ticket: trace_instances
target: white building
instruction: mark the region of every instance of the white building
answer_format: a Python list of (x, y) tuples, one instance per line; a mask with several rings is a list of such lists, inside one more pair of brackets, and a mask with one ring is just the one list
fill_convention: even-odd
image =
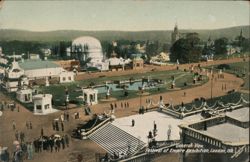
[(59, 82), (62, 83), (68, 83), (74, 81), (75, 77), (75, 73), (73, 72), (64, 71), (60, 73), (59, 78), (60, 76)]
[(7, 59), (3, 58), (0, 57), (0, 63), (6, 65), (7, 65), (8, 61)]
[(26, 76), (31, 80), (39, 78), (53, 77), (57, 77), (64, 71), (66, 71), (63, 68), (51, 61), (33, 60), (26, 60), (24, 61), (19, 63), (21, 68), (23, 69)]
[(29, 56), (31, 60), (36, 60), (40, 59), (40, 58), (39, 54), (30, 54)]
[(19, 78), (24, 75), (24, 70), (19, 66), (18, 62), (15, 61), (15, 58), (11, 65), (11, 67), (6, 69), (5, 72), (5, 76), (3, 80), (3, 85), (5, 89), (9, 92), (13, 92), (17, 91), (18, 88)]
[(96, 89), (82, 89), (83, 95), (83, 99), (87, 105), (94, 105), (98, 103), (98, 96), (97, 96), (98, 94), (98, 90)]
[(51, 61), (33, 60), (28, 60), (22, 61), (19, 63), (14, 60), (12, 63), (11, 67), (6, 69), (5, 71), (5, 75), (3, 81), (4, 88), (9, 92), (13, 92), (17, 91), (19, 79), (24, 75), (28, 78), (26, 81), (29, 82), (31, 80), (41, 79), (48, 78), (58, 78), (60, 79), (60, 83), (73, 82), (75, 79), (75, 73), (67, 71), (58, 65)]
[(50, 56), (51, 54), (51, 50), (49, 49), (42, 49), (42, 53), (43, 52), (45, 56)]
[[(104, 55), (102, 49), (102, 47), (100, 41), (93, 37), (87, 36), (82, 36), (84, 37), (75, 38), (77, 39), (73, 40), (72, 45), (70, 50), (71, 56), (72, 54), (75, 58), (80, 60), (81, 61), (85, 61), (89, 59), (90, 59), (90, 62), (86, 65), (89, 67), (95, 67), (100, 70), (104, 71), (108, 70), (108, 66), (109, 66), (107, 61), (104, 61)], [(67, 48), (67, 53), (69, 52)]]
[(52, 108), (52, 95), (50, 94), (38, 94), (34, 96), (33, 95), (34, 110), (34, 114), (39, 115), (43, 115), (51, 113), (56, 112), (56, 110)]
[(16, 96), (17, 100), (18, 100), (23, 103), (28, 103), (32, 102), (32, 90), (30, 89), (19, 89), (18, 91), (17, 89)]

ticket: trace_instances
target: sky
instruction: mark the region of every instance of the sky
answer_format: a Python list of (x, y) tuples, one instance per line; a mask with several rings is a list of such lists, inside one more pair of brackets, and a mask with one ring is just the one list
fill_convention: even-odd
[(133, 31), (156, 30), (172, 30), (177, 22), (179, 29), (214, 29), (245, 25), (249, 25), (249, 21), (250, 3), (247, 1), (178, 1), (156, 0), (129, 0), (125, 1), (119, 0), (118, 1), (112, 0), (82, 0), (84, 1), (76, 0), (71, 1), (69, 0), (54, 1), (44, 0), (37, 1), (25, 0), (6, 0), (3, 4), (0, 10), (0, 29), (18, 29), (35, 31), (70, 30), (112, 30)]

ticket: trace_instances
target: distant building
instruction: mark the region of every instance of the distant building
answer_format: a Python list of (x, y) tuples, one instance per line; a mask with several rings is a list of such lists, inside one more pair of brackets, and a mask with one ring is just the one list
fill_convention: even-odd
[(180, 39), (180, 35), (177, 24), (176, 24), (174, 28), (174, 30), (171, 35), (171, 44), (173, 44), (178, 40)]
[(233, 47), (232, 45), (228, 45), (226, 46), (227, 54), (227, 55), (231, 55), (236, 53), (240, 53), (241, 52), (241, 48), (239, 47)]
[(42, 49), (42, 53), (43, 52), (45, 56), (50, 56), (51, 54), (51, 49)]
[(214, 42), (211, 38), (210, 35), (206, 44), (209, 48), (210, 47), (214, 46)]
[(17, 55), (13, 54), (15, 55), (8, 55), (5, 57), (10, 58), (17, 60), (18, 60), (22, 59), (22, 55)]
[(59, 75), (59, 82), (62, 83), (68, 83), (74, 81), (75, 75), (75, 73), (66, 71), (62, 71)]
[(152, 57), (151, 59), (152, 61), (165, 62), (170, 61), (170, 58), (169, 53), (161, 52), (161, 53), (157, 55)]
[(109, 66), (109, 70), (114, 71), (125, 70), (128, 65), (129, 67), (130, 62), (131, 64), (131, 59), (123, 59), (122, 57), (118, 58), (115, 56), (117, 56), (116, 53), (113, 52), (111, 55), (112, 57), (108, 59)]
[(41, 59), (40, 58), (39, 54), (30, 54), (29, 56), (30, 58), (28, 59), (35, 60)]
[(80, 64), (79, 60), (61, 60), (57, 61), (54, 61), (55, 64), (59, 65), (64, 69), (69, 70), (67, 71), (71, 71), (75, 70), (80, 71)]
[(177, 24), (176, 24), (172, 33), (171, 34), (171, 43), (172, 45), (177, 41), (182, 38), (187, 38), (185, 39), (195, 37), (199, 37), (199, 34), (195, 32), (190, 32), (192, 33), (188, 32), (190, 33), (180, 33), (178, 28)]
[(29, 82), (28, 78), (24, 75), (19, 78), (18, 89), (16, 93), (16, 96), (17, 100), (18, 100), (23, 103), (28, 103), (32, 102), (32, 89), (29, 88)]
[(3, 58), (0, 57), (0, 64), (7, 65), (8, 61), (7, 59)]
[(138, 57), (136, 58), (134, 58), (132, 62), (132, 65), (134, 66), (132, 66), (134, 70), (143, 69), (144, 65), (144, 60), (142, 58)]
[(10, 67), (5, 70), (5, 75), (3, 76), (5, 76), (3, 80), (3, 88), (4, 88), (9, 92), (14, 92), (18, 90), (19, 78), (24, 75), (24, 70), (19, 66), (18, 62), (15, 61), (15, 58)]
[(25, 75), (28, 79), (29, 83), (32, 80), (43, 79), (44, 81), (44, 79), (48, 80), (48, 78), (57, 78), (59, 79), (59, 83), (72, 82), (75, 80), (75, 73), (73, 72), (69, 72), (64, 69), (51, 61), (33, 60), (24, 60), (20, 62), (15, 62), (15, 58), (10, 67), (5, 70), (5, 72), (3, 82), (3, 88), (7, 90), (9, 92), (14, 92), (18, 90), (19, 82), (20, 79)]
[(139, 42), (136, 46), (136, 50), (140, 53), (145, 53), (146, 47), (146, 45), (145, 44), (141, 45)]
[(51, 61), (35, 60), (24, 60), (23, 62), (19, 62), (20, 67), (24, 70), (25, 75), (31, 80), (39, 79), (40, 78), (53, 77), (57, 77), (59, 76), (61, 72), (65, 71), (63, 68)]
[(85, 36), (77, 38), (74, 41), (73, 39), (72, 45), (70, 51), (71, 56), (80, 61), (81, 62), (88, 61), (89, 59), (89, 62), (87, 62), (87, 66), (90, 67), (94, 67), (98, 69), (103, 71), (108, 70), (108, 62), (105, 62), (104, 59), (104, 55), (102, 49), (102, 47), (100, 41), (93, 37)]

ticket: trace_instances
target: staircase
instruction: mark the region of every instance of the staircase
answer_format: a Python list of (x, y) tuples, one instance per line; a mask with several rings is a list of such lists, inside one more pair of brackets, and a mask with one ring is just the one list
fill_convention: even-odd
[(145, 143), (143, 142), (139, 139), (131, 135), (119, 128), (115, 126), (111, 123), (109, 123), (101, 127), (90, 135), (88, 136), (89, 138), (90, 139), (96, 143), (104, 149), (109, 153), (111, 154), (115, 153), (118, 154), (122, 154), (126, 155), (128, 154), (132, 154), (141, 149), (144, 147)]

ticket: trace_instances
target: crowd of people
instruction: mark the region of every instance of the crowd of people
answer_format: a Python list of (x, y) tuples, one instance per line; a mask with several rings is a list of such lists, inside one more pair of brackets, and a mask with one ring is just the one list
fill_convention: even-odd
[(69, 147), (69, 136), (66, 134), (61, 136), (57, 134), (53, 134), (55, 135), (47, 136), (42, 136), (39, 138), (33, 141), (34, 146), (36, 154), (37, 153), (44, 151), (57, 152), (58, 152), (62, 149), (66, 149), (64, 148)]

